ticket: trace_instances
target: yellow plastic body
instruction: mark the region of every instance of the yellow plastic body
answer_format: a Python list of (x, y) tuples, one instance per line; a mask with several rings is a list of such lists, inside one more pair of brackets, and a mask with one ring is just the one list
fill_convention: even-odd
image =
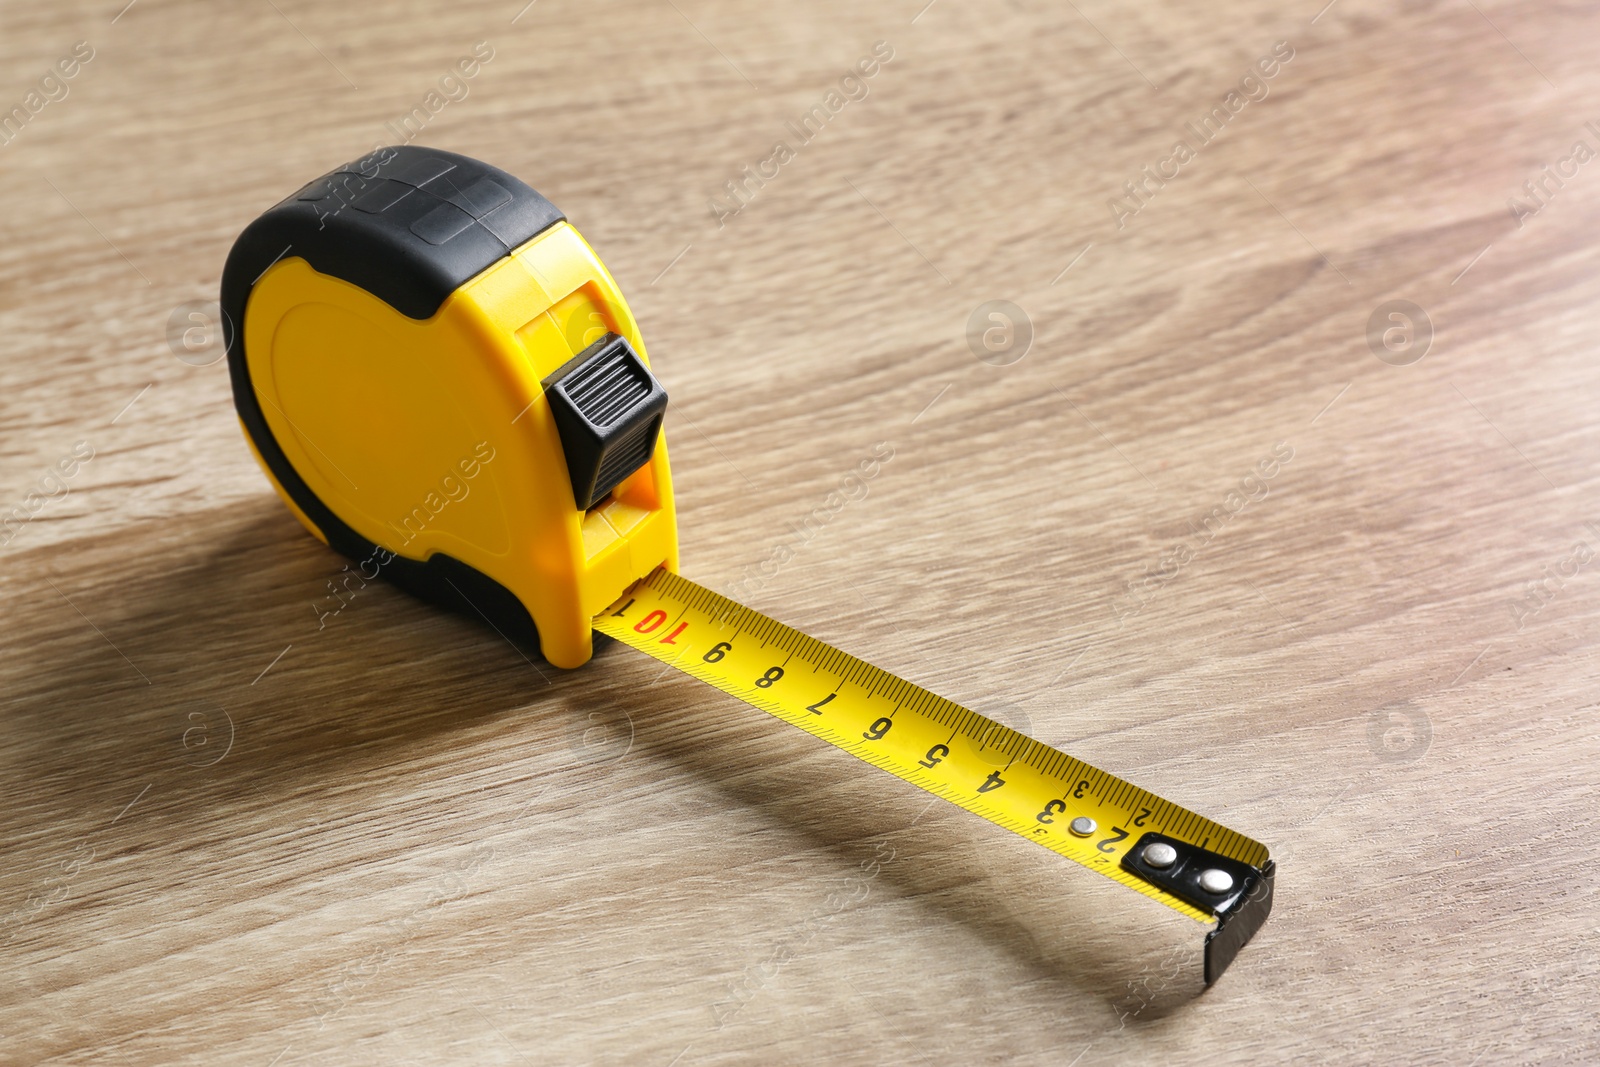
[[(678, 569), (676, 517), (665, 440), (658, 441), (653, 458), (587, 513), (577, 509), (558, 432), (540, 382), (607, 331), (623, 336), (648, 363), (636, 322), (608, 271), (574, 227), (561, 221), (458, 288), (429, 320), (412, 320), (352, 283), (319, 273), (298, 256), (279, 260), (255, 283), (242, 324), (250, 376), (268, 425), (289, 461), (315, 495), (358, 534), (396, 555), (419, 562), (442, 551), (501, 583), (525, 605), (538, 628), (543, 654), (556, 667), (580, 667), (592, 653), (592, 619), (633, 582), (660, 566)], [(314, 535), (324, 537), (291, 502), (291, 508)]]

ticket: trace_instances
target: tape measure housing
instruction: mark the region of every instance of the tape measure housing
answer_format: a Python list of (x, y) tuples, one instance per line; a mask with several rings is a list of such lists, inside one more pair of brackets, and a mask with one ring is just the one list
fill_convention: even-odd
[[(592, 654), (592, 618), (632, 582), (658, 565), (678, 566), (678, 545), (670, 471), (660, 428), (667, 397), (651, 375), (636, 322), (612, 277), (579, 233), (538, 193), (503, 171), (452, 153), (409, 146), (388, 149), (324, 175), (258, 218), (238, 239), (224, 271), (222, 306), (232, 324), (228, 360), (241, 424), (267, 474), (297, 517), (317, 536), (352, 560), (370, 559), (379, 547), (394, 555), (382, 572), (406, 589), (487, 620), (509, 638), (561, 667), (579, 667)], [(580, 377), (586, 392), (561, 389)]]

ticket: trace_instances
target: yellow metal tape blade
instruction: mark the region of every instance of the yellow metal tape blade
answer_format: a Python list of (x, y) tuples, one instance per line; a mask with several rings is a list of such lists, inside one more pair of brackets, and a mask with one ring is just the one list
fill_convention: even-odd
[[(1122, 859), (1145, 832), (1158, 832), (1260, 869), (1269, 858), (1264, 845), (819, 641), (668, 571), (656, 570), (594, 620), (594, 628), (722, 690), (892, 774), (1204, 923), (1216, 918), (1122, 867)], [(1068, 828), (1081, 816), (1094, 822), (1086, 836)]]

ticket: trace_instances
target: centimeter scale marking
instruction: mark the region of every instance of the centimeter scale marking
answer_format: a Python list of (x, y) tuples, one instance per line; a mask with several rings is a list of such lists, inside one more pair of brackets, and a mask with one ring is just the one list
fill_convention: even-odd
[[(1260, 869), (1269, 859), (1264, 845), (737, 603), (676, 574), (660, 569), (636, 584), (593, 622), (594, 628), (923, 789), (1204, 923), (1217, 918), (1124, 868), (1122, 859), (1145, 832), (1155, 831)], [(1084, 836), (1070, 828), (1079, 816), (1094, 821)]]

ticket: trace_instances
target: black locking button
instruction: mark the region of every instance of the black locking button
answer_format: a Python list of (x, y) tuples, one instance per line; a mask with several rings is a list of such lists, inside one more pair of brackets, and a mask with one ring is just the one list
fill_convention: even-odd
[(667, 394), (623, 337), (611, 333), (585, 349), (542, 382), (561, 439), (577, 507), (584, 510), (591, 508), (652, 457), (667, 404)]

